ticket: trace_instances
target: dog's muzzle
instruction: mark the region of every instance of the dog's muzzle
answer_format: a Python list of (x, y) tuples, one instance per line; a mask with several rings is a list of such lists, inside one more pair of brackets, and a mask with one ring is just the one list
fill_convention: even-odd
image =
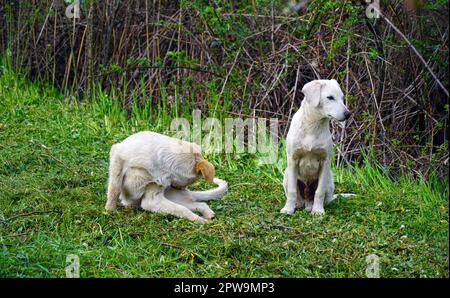
[(350, 118), (352, 114), (351, 112), (347, 110), (347, 111), (344, 112), (344, 115), (345, 119), (343, 120), (346, 120)]

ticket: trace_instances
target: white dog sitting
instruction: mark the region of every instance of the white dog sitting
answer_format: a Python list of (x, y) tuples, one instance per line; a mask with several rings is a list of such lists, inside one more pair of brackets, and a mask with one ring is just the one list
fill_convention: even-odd
[[(118, 197), (125, 207), (141, 207), (145, 210), (170, 214), (202, 223), (207, 223), (209, 219), (214, 218), (214, 213), (206, 203), (200, 202), (221, 197), (227, 190), (227, 183), (220, 179), (214, 178), (215, 172), (214, 166), (203, 158), (198, 145), (152, 132), (140, 132), (130, 136), (120, 143), (111, 146), (107, 200), (105, 208), (109, 210), (115, 210)], [(218, 184), (217, 188), (206, 191), (189, 191), (186, 187), (194, 182), (202, 175), (208, 182)], [(199, 211), (204, 217), (199, 216), (192, 211)]]
[(333, 145), (329, 126), (330, 119), (334, 118), (339, 121), (344, 121), (350, 117), (351, 113), (343, 102), (343, 94), (337, 80), (314, 80), (303, 87), (302, 92), (305, 96), (300, 108), (293, 117), (287, 136), (287, 167), (285, 171), (283, 184), (287, 199), (286, 203), (281, 213), (293, 214), (296, 208), (302, 208), (315, 214), (324, 214), (324, 206), (333, 200), (334, 184), (331, 169), (331, 156)]

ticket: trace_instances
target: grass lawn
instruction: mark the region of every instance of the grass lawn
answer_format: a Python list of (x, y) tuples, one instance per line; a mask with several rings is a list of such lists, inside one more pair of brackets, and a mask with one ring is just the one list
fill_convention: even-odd
[[(327, 209), (325, 217), (317, 217), (301, 211), (289, 216), (278, 213), (285, 201), (282, 185), (283, 155), (278, 164), (259, 166), (249, 154), (239, 159), (223, 156), (208, 157), (216, 166), (217, 176), (228, 180), (230, 190), (222, 199), (209, 203), (217, 215), (211, 224), (201, 225), (170, 216), (122, 208), (110, 214), (104, 213), (109, 147), (135, 131), (144, 130), (167, 131), (168, 126), (154, 118), (152, 126), (142, 117), (132, 116), (129, 120), (106, 96), (80, 104), (73, 100), (68, 101), (51, 88), (31, 83), (6, 71), (0, 77), (0, 277), (64, 277), (67, 254), (79, 255), (81, 277), (364, 277), (366, 273), (366, 257), (374, 253), (380, 259), (380, 277), (449, 277), (448, 182), (433, 179), (428, 183), (401, 177), (395, 181), (388, 179), (381, 168), (367, 164), (362, 167), (344, 168), (335, 170), (336, 192), (353, 192), (359, 196), (345, 199), (338, 199)], [(200, 182), (196, 187), (206, 186)]]

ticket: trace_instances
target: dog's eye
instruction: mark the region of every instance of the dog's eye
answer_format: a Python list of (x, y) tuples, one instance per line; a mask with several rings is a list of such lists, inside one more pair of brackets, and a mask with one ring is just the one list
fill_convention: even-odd
[(334, 100), (336, 99), (332, 96), (331, 96), (326, 97), (330, 100)]

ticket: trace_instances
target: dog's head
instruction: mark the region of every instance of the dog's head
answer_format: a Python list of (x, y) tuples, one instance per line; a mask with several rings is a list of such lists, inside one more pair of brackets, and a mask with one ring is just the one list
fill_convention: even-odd
[(344, 95), (337, 81), (333, 79), (331, 80), (314, 80), (304, 85), (302, 92), (305, 96), (305, 99), (308, 105), (312, 106), (315, 110), (325, 118), (333, 118), (339, 121), (347, 120), (351, 115), (351, 113), (344, 103), (343, 100)]
[(210, 183), (213, 183), (213, 180), (215, 176), (215, 170), (214, 165), (211, 164), (211, 163), (204, 159), (201, 159), (196, 162), (195, 171), (199, 174), (201, 173), (206, 181)]

